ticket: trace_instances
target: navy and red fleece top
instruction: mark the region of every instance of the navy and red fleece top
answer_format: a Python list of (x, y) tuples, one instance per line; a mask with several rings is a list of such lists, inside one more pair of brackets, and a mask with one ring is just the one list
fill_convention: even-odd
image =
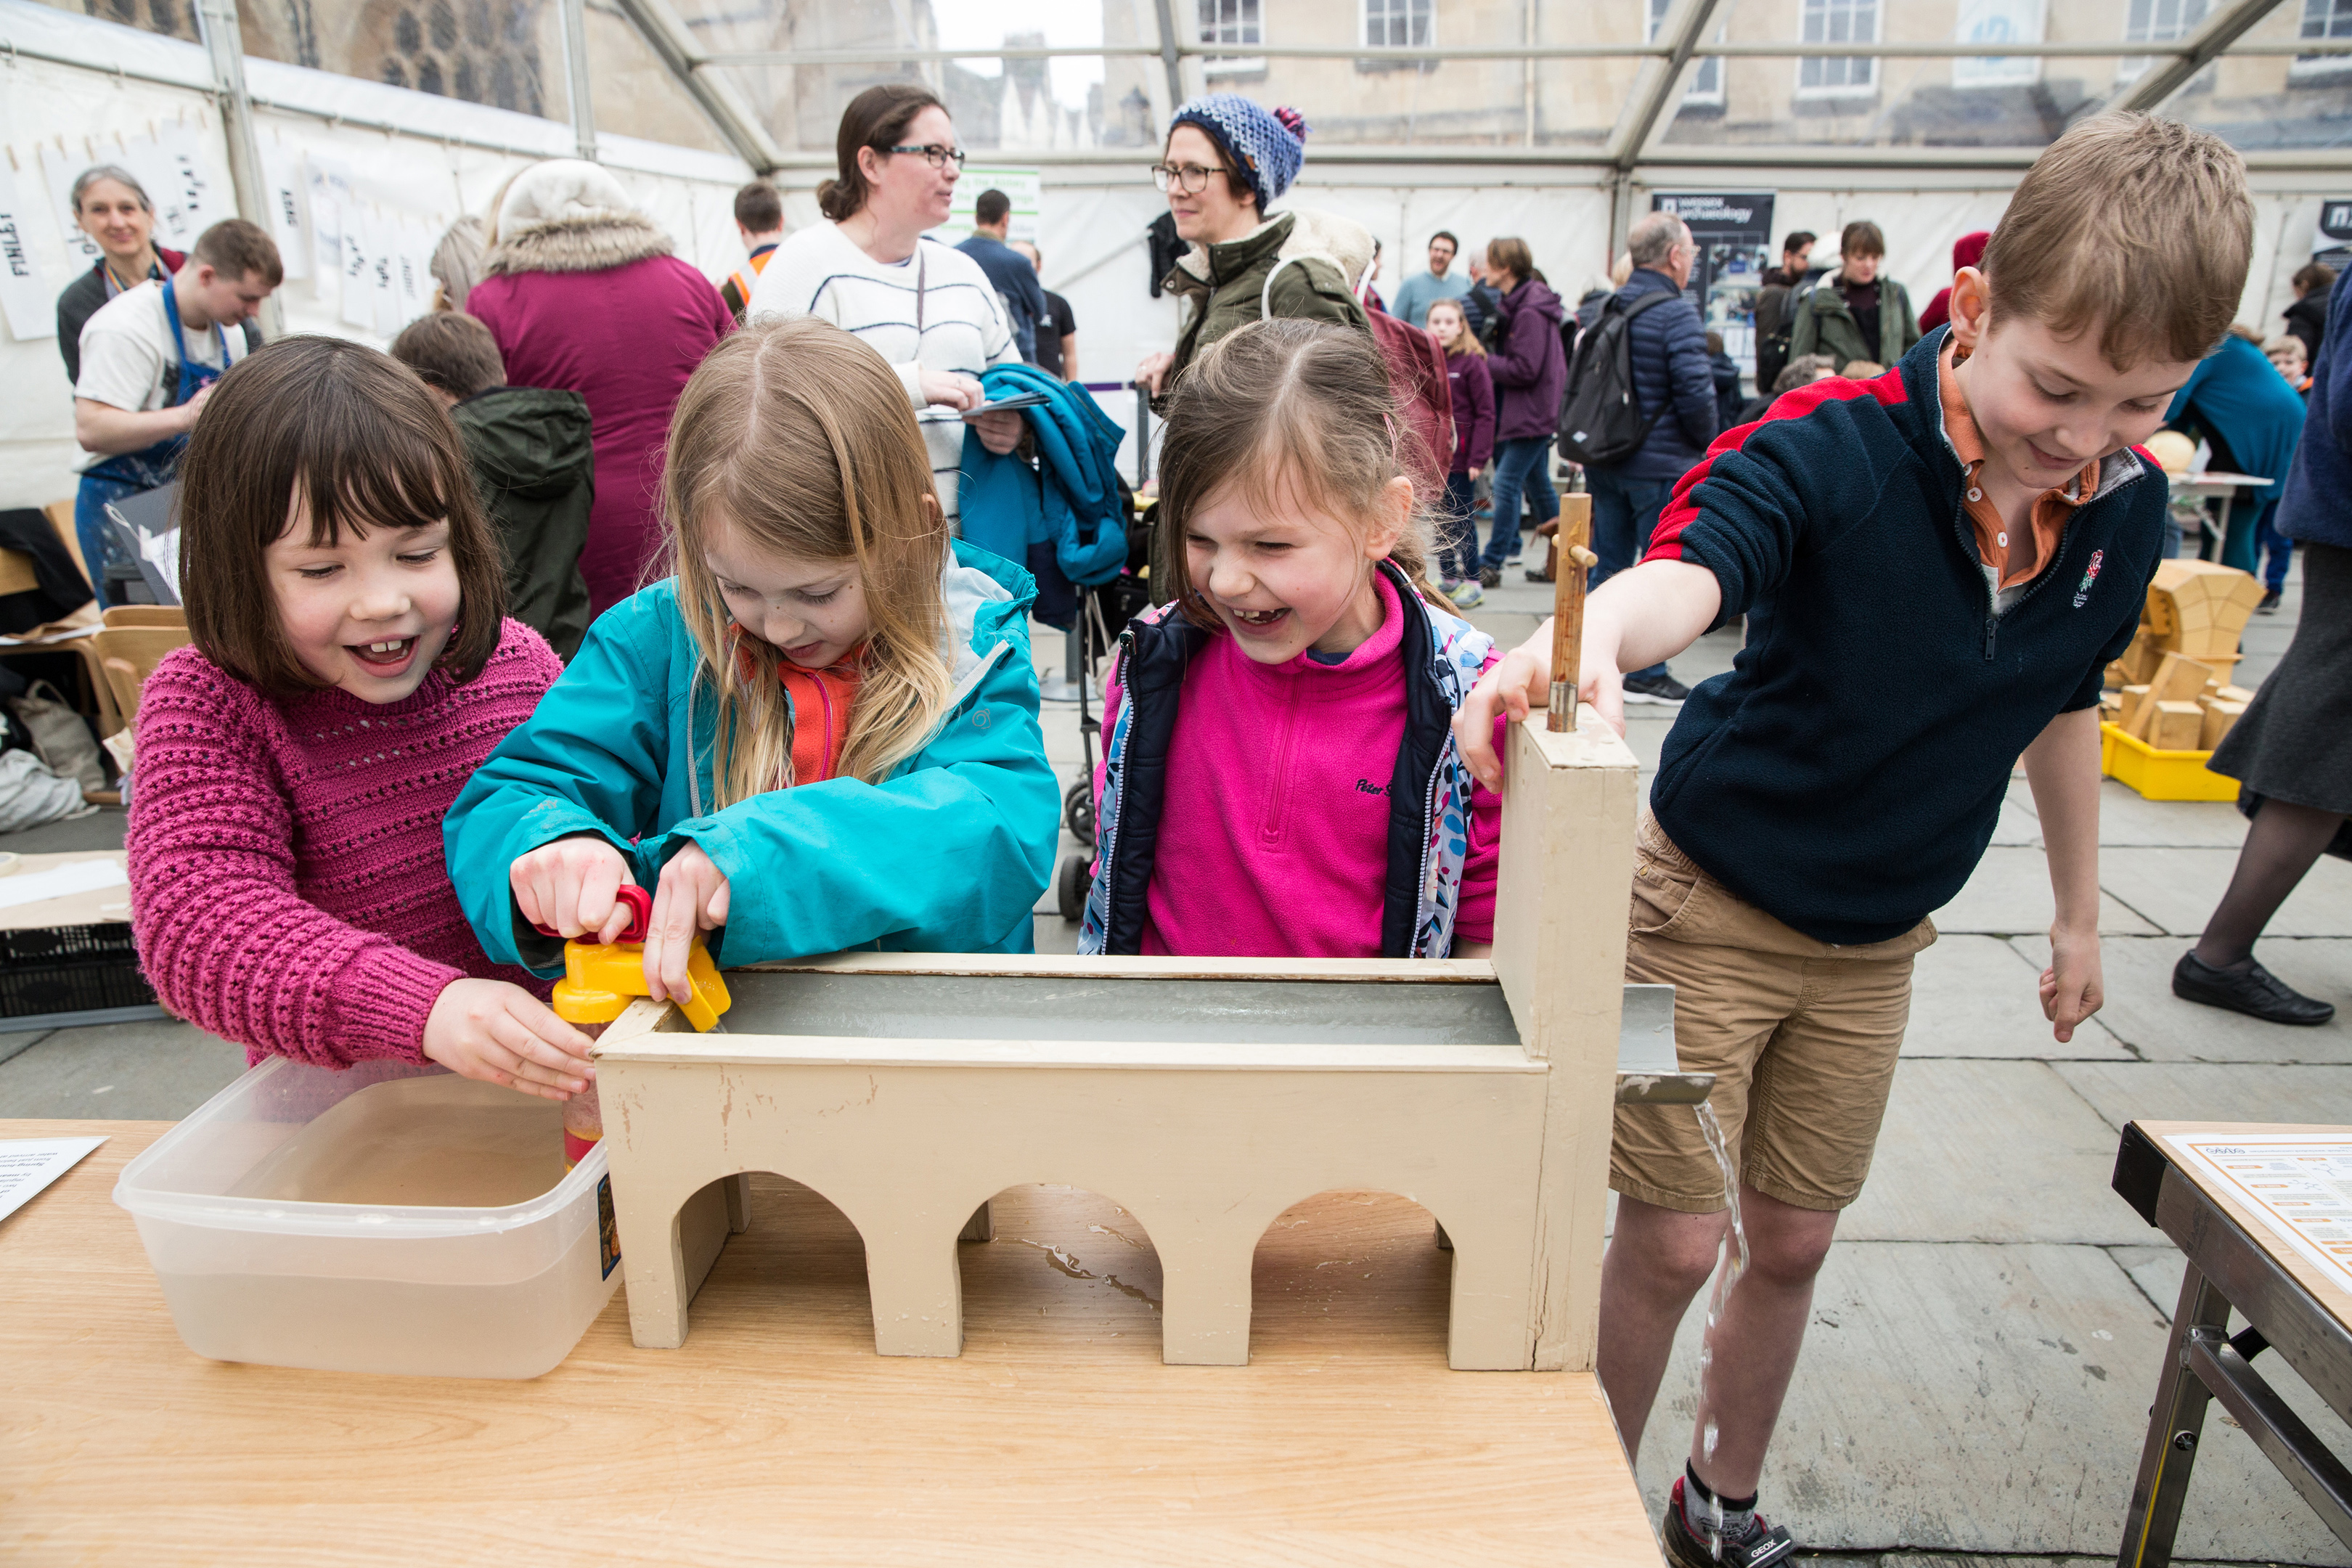
[(1822, 380), (1777, 399), (1761, 421), (1727, 431), (1675, 489), (1646, 556), (1705, 565), (1722, 585), (1722, 619), (1748, 616), (1746, 640), (1732, 670), (1699, 684), (1669, 732), (1652, 794), (1652, 810), (1675, 844), (1738, 896), (1817, 941), (1855, 945), (1900, 936), (1959, 891), (1989, 844), (2013, 763), (2055, 715), (2096, 704), (2105, 666), (2129, 644), (2158, 557), (2168, 489), (2156, 463), (2134, 451), (2102, 461), (2097, 492), (2075, 510), (2048, 563), (2000, 613), (1962, 504), (1964, 473), (1944, 434), (1937, 362), (1948, 331), (1936, 331), (1874, 380)]

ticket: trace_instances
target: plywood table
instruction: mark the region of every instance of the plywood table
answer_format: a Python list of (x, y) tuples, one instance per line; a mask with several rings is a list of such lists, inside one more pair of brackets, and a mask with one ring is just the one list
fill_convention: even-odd
[[(2252, 1363), (2267, 1349), (2284, 1359), (2340, 1415), (2352, 1421), (2352, 1294), (2279, 1237), (2241, 1195), (2179, 1155), (2167, 1138), (2291, 1134), (2347, 1135), (2346, 1127), (2135, 1121), (2124, 1128), (2114, 1180), (2115, 1189), (2184, 1252), (2186, 1268), (2117, 1560), (2120, 1568), (2160, 1568), (2168, 1563), (2210, 1400), (2218, 1399), (2336, 1536), (2352, 1547), (2352, 1474), (2279, 1396)], [(2250, 1326), (2233, 1337), (2228, 1328), (2233, 1309)]]
[(967, 1342), (960, 1359), (877, 1358), (856, 1232), (821, 1198), (777, 1177), (752, 1177), (752, 1227), (731, 1239), (695, 1303), (696, 1331), (680, 1350), (635, 1350), (620, 1294), (555, 1373), (521, 1384), (342, 1375), (203, 1361), (181, 1345), (130, 1217), (109, 1199), (121, 1166), (166, 1128), (156, 1122), (0, 1122), (0, 1138), (108, 1132), (110, 1141), (0, 1227), (0, 1561), (47, 1563), (300, 1565), (645, 1561), (667, 1564), (1244, 1563), (1658, 1565), (1659, 1550), (1591, 1374), (1463, 1373), (1446, 1368), (1447, 1265), (1423, 1212), (1397, 1198), (1328, 1193), (1282, 1215), (1257, 1253), (1252, 1364), (1202, 1369), (1161, 1364), (1157, 1260), (1108, 1203), (1069, 1189), (1020, 1188), (995, 1203), (996, 1239), (961, 1248)]

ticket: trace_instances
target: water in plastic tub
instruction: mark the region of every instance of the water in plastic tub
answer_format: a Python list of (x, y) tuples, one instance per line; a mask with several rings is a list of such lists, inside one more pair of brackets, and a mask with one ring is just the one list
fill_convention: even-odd
[(128, 1164), (114, 1195), (134, 1216), (182, 1337), (194, 1352), (215, 1359), (352, 1372), (505, 1378), (536, 1377), (562, 1362), (621, 1282), (605, 1153), (595, 1148), (568, 1174), (562, 1166), (559, 1105), (428, 1068), (373, 1061), (340, 1072), (280, 1059), (258, 1065)]

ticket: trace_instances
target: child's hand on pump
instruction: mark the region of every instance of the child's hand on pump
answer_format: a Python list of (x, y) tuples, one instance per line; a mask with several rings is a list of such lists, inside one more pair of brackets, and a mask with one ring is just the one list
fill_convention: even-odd
[(587, 1089), (593, 1076), (589, 1038), (522, 988), (504, 981), (462, 977), (445, 986), (429, 1012), (421, 1044), (422, 1054), (461, 1076), (561, 1101)]
[[(568, 937), (585, 937), (603, 943), (616, 940), (629, 923), (629, 910), (618, 899), (619, 887), (633, 880), (622, 854), (602, 837), (582, 835), (553, 841), (518, 858), (510, 868), (510, 886), (522, 919), (532, 924), (551, 927)], [(645, 974), (652, 998), (685, 1002), (693, 996), (687, 972), (695, 934), (725, 924), (730, 895), (729, 879), (697, 845), (689, 842), (670, 859), (661, 873), (643, 947)]]

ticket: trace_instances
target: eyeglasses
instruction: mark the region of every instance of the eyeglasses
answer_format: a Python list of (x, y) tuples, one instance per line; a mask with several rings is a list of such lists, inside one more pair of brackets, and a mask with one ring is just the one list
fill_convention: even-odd
[(963, 167), (967, 155), (964, 150), (934, 144), (895, 144), (880, 150), (892, 154), (922, 154), (934, 170), (942, 170), (951, 162), (959, 171)]
[(1175, 189), (1185, 195), (1197, 195), (1204, 190), (1212, 174), (1231, 173), (1230, 169), (1223, 164), (1209, 169), (1196, 164), (1174, 165), (1161, 163), (1153, 165), (1150, 171), (1155, 186), (1163, 193)]

